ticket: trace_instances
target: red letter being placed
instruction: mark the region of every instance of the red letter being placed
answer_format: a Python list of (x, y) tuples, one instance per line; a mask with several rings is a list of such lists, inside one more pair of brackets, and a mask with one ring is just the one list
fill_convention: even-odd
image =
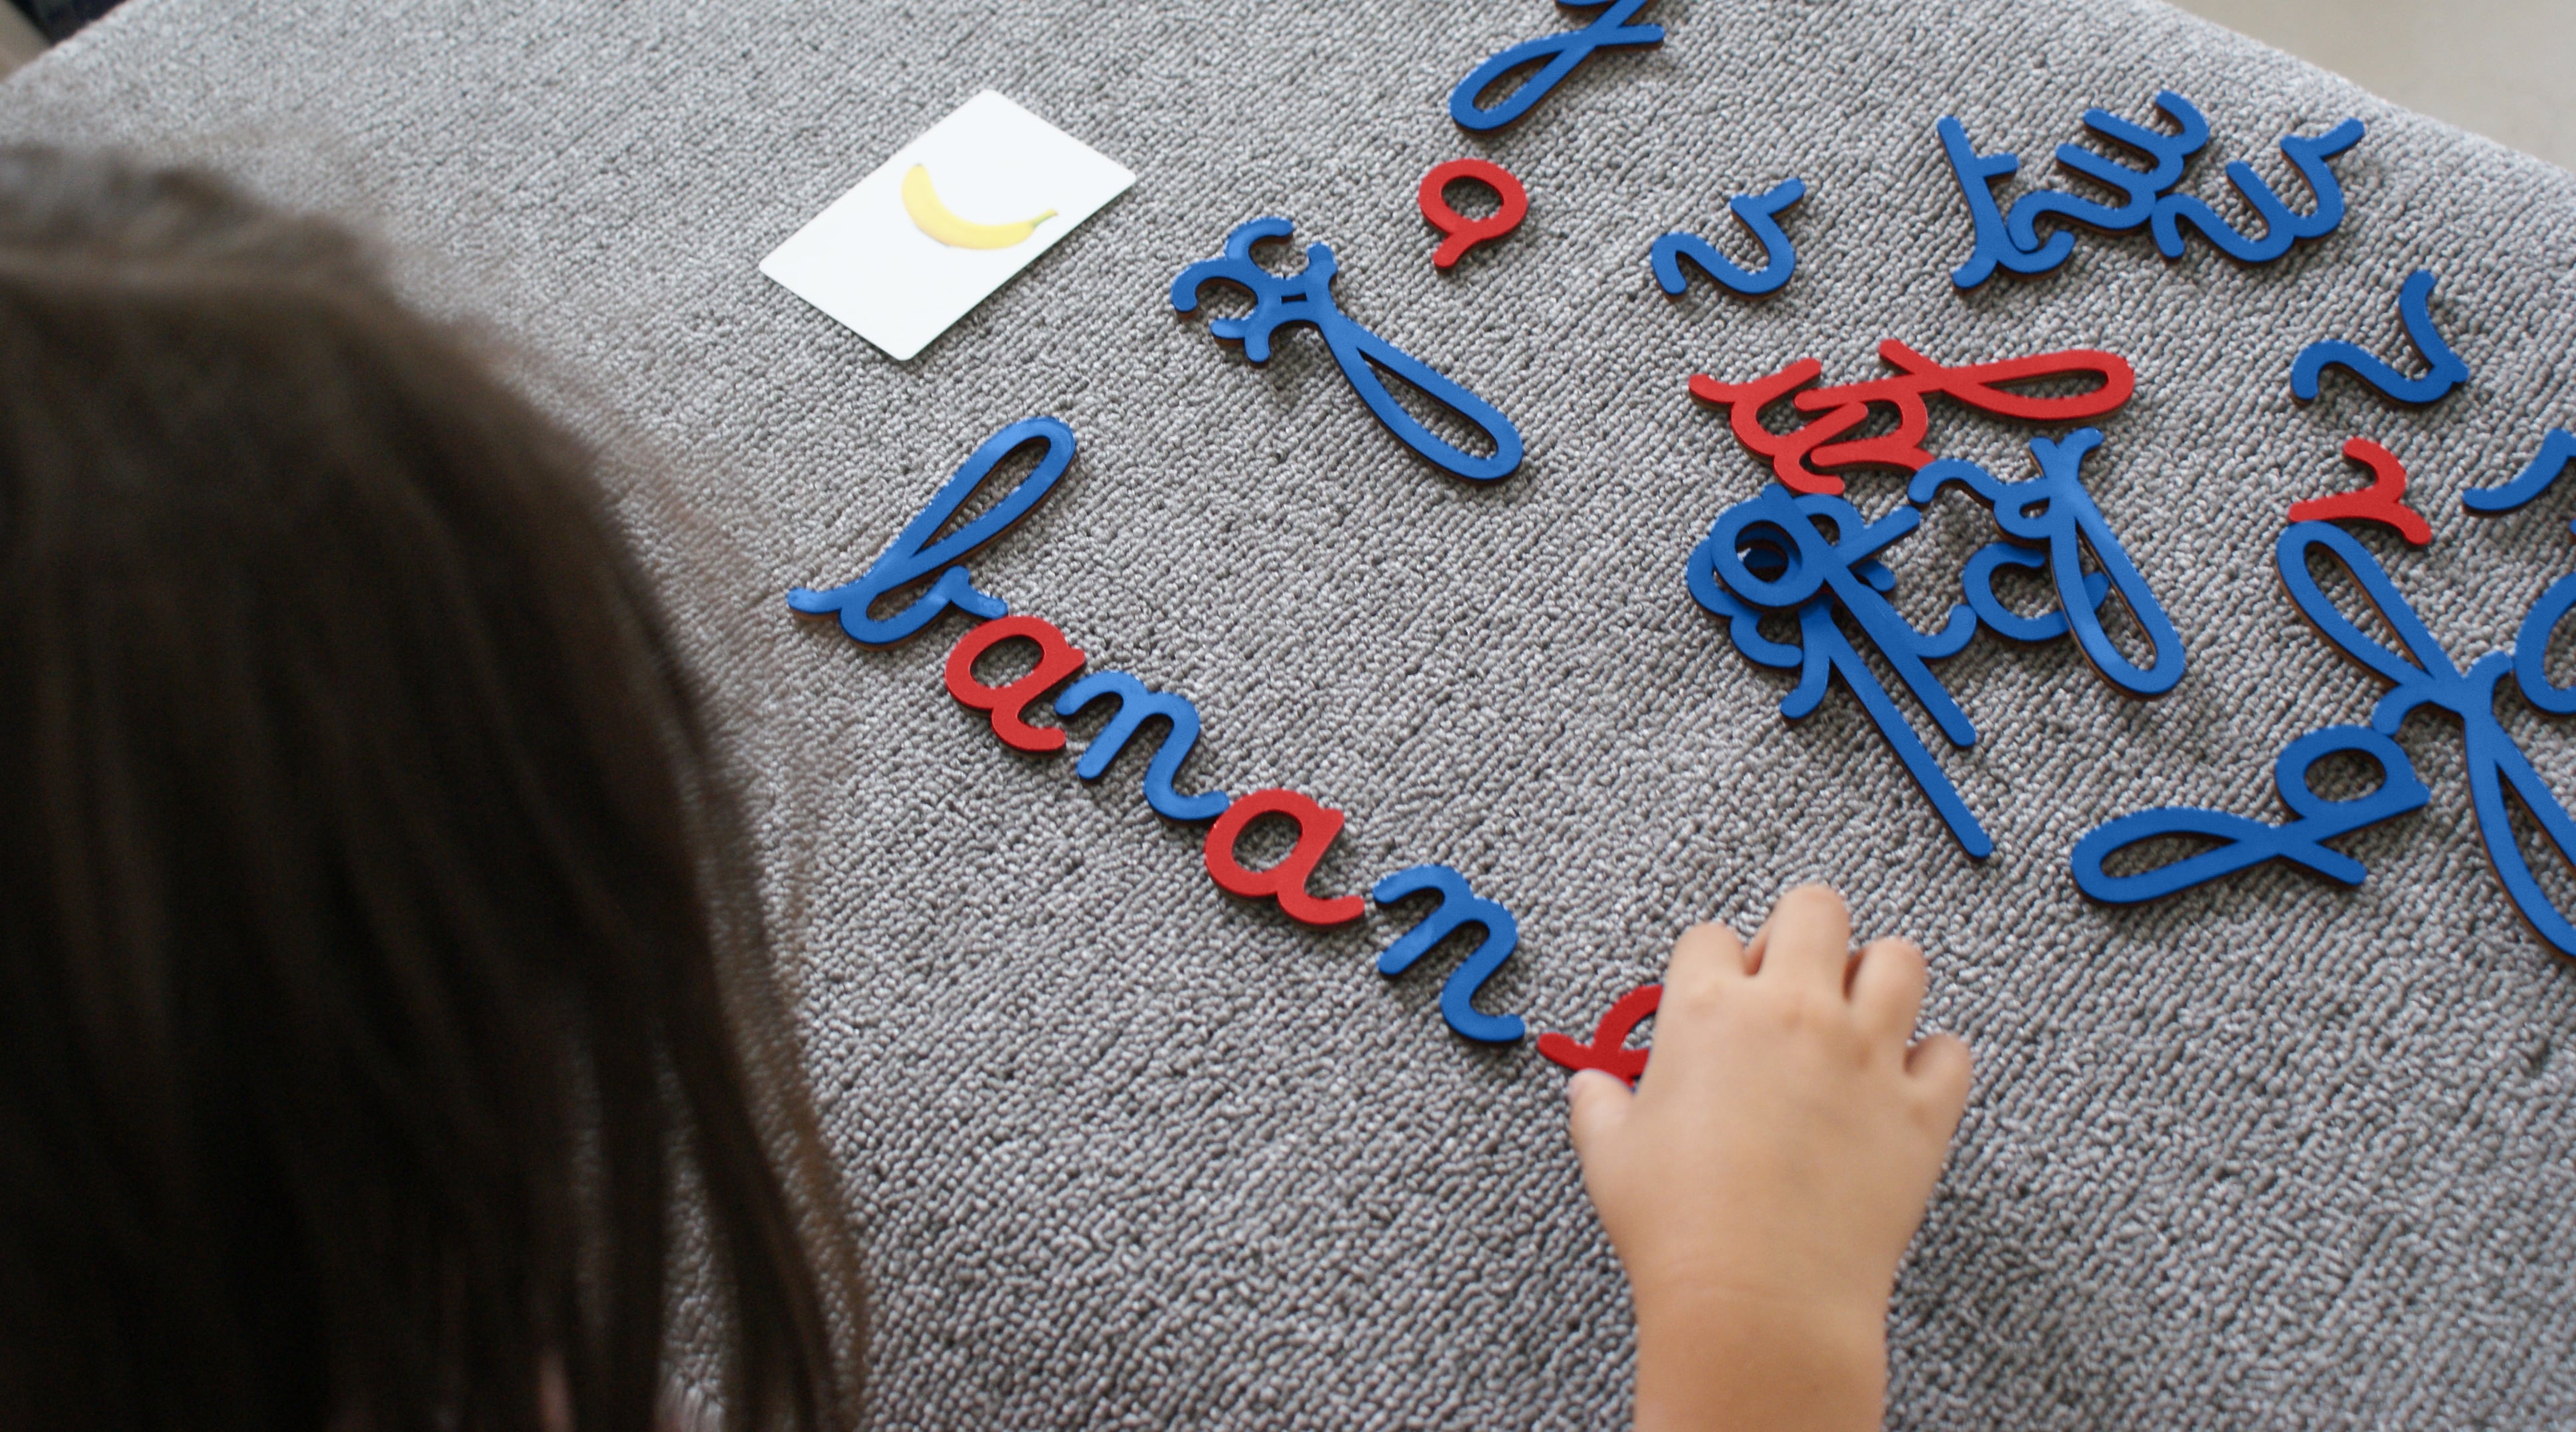
[[(990, 712), (992, 729), (1004, 743), (1018, 750), (1043, 753), (1061, 750), (1068, 740), (1063, 729), (1034, 727), (1025, 722), (1021, 713), (1047, 690), (1080, 670), (1087, 659), (1052, 624), (1031, 615), (1009, 615), (981, 623), (959, 640), (946, 662), (945, 687), (964, 706)], [(1029, 674), (999, 687), (986, 686), (973, 676), (975, 661), (998, 644), (1014, 638), (1031, 639), (1040, 649), (1039, 661)]]
[[(1204, 860), (1211, 877), (1224, 891), (1250, 899), (1274, 895), (1282, 911), (1302, 923), (1321, 926), (1338, 925), (1361, 917), (1366, 905), (1359, 895), (1327, 900), (1307, 892), (1309, 877), (1343, 827), (1344, 813), (1324, 807), (1306, 796), (1282, 789), (1268, 789), (1238, 797), (1210, 828), (1204, 847)], [(1266, 814), (1282, 815), (1296, 822), (1299, 831), (1291, 851), (1274, 866), (1258, 872), (1245, 869), (1235, 858), (1235, 847), (1242, 832), (1255, 819)]]
[(1616, 1002), (1597, 1025), (1591, 1044), (1579, 1044), (1565, 1034), (1542, 1033), (1537, 1046), (1540, 1055), (1570, 1070), (1599, 1069), (1633, 1085), (1641, 1078), (1649, 1059), (1650, 1049), (1626, 1047), (1636, 1026), (1659, 1010), (1662, 987), (1658, 982), (1638, 987)]

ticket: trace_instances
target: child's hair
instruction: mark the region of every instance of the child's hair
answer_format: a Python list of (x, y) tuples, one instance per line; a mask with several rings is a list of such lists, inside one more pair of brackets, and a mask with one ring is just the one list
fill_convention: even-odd
[(720, 1394), (733, 1429), (840, 1429), (856, 1416), (857, 1279), (769, 971), (737, 808), (654, 602), (606, 515), (587, 451), (497, 378), (465, 339), (404, 309), (364, 247), (330, 224), (274, 214), (210, 178), (22, 151), (0, 155), (0, 1427), (533, 1429), (569, 1415), (570, 1432), (645, 1429), (667, 1370), (678, 1232), (696, 1217), (714, 1251), (733, 1362)]

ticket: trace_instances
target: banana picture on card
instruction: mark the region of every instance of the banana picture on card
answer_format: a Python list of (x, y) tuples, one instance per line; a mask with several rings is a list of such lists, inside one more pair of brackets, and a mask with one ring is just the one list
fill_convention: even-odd
[(1135, 181), (1135, 174), (994, 91), (973, 97), (885, 162), (761, 260), (762, 272), (897, 360), (909, 359)]

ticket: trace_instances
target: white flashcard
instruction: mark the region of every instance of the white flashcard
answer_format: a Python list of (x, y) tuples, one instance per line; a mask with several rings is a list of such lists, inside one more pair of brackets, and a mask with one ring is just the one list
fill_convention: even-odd
[(906, 146), (761, 260), (762, 272), (899, 361), (909, 359), (1035, 259), (1131, 185), (1136, 175), (997, 93), (979, 93)]

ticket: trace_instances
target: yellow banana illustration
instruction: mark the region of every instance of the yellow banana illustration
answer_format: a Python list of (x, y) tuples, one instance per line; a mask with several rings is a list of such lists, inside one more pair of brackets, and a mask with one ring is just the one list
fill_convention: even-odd
[(950, 211), (937, 195), (925, 165), (916, 164), (907, 171), (900, 189), (906, 213), (925, 234), (946, 245), (969, 249), (988, 250), (1008, 248), (1027, 240), (1042, 221), (1057, 215), (1052, 208), (1030, 219), (1008, 224), (982, 224), (964, 220)]

